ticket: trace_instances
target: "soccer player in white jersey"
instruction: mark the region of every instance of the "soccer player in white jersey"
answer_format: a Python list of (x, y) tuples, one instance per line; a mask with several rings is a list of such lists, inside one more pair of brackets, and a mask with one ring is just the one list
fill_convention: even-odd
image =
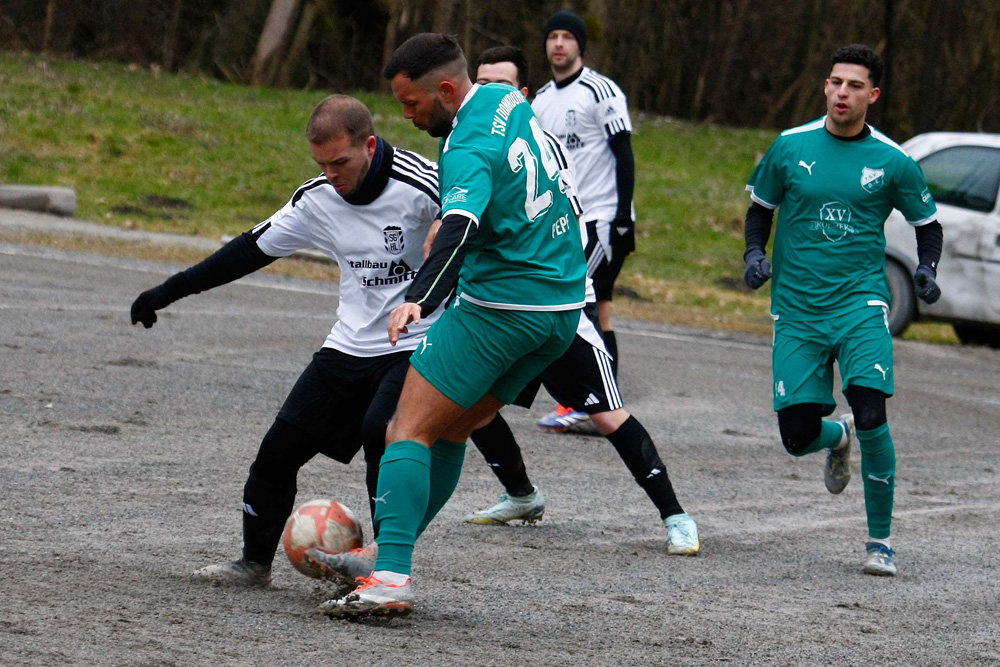
[(198, 578), (237, 584), (263, 586), (271, 581), (271, 566), (284, 524), (294, 505), (297, 470), (318, 453), (347, 464), (361, 448), (366, 461), (368, 494), (374, 504), (379, 460), (384, 450), (386, 424), (395, 409), (413, 351), (437, 316), (434, 312), (410, 327), (393, 347), (385, 334), (390, 312), (401, 304), (423, 261), (422, 244), (431, 225), (441, 215), (436, 166), (415, 153), (395, 148), (376, 135), (370, 111), (362, 102), (348, 96), (336, 95), (324, 99), (311, 114), (306, 132), (313, 157), (324, 173), (299, 187), (284, 208), (202, 261), (141, 294), (131, 306), (131, 321), (149, 328), (158, 320), (155, 312), (184, 297), (226, 284), (301, 249), (317, 249), (337, 263), (341, 272), (337, 320), (322, 346), (297, 381), (261, 443), (243, 491), (243, 555), (239, 560), (205, 567), (195, 573)]
[(461, 47), (452, 35), (424, 33), (411, 37), (396, 50), (383, 72), (408, 119), (419, 129), (441, 139), (439, 165), (442, 199), (442, 225), (406, 299), (390, 316), (388, 332), (392, 343), (455, 289), (456, 295), (415, 351), (396, 411), (388, 428), (386, 450), (380, 465), (376, 513), (380, 531), (375, 568), (354, 592), (322, 604), (316, 611), (333, 616), (408, 615), (414, 608), (411, 574), (415, 542), (453, 493), (461, 473), (467, 438), (475, 426), (515, 399), (522, 389), (570, 347), (585, 303), (586, 270), (579, 227), (555, 162), (528, 101), (516, 88), (500, 84), (473, 85)]
[[(916, 230), (919, 264), (914, 277), (915, 293), (930, 304), (941, 296), (935, 278), (944, 240), (935, 205), (918, 164), (897, 145), (865, 122), (868, 109), (878, 98), (883, 64), (868, 46), (855, 44), (839, 48), (832, 56), (832, 68), (824, 86), (827, 116), (781, 133), (756, 167), (747, 186), (753, 202), (746, 216), (745, 280), (752, 289), (760, 288), (772, 276), (765, 250), (770, 234), (774, 209), (778, 209), (773, 255), (774, 269), (771, 283), (771, 310), (774, 321), (773, 364), (773, 403), (784, 448), (795, 457), (826, 450), (825, 485), (832, 494), (842, 493), (851, 478), (851, 444), (858, 439), (868, 530), (863, 571), (870, 575), (893, 576), (898, 572), (890, 538), (896, 467), (894, 447), (887, 422), (886, 401), (894, 392), (892, 339), (887, 318), (890, 294), (886, 283), (884, 221), (896, 207)], [(839, 364), (844, 394), (852, 411), (836, 421), (822, 419), (837, 408), (833, 393), (833, 361)]]
[[(588, 273), (593, 279), (597, 297), (599, 319), (604, 341), (613, 360), (613, 369), (617, 374), (618, 348), (612, 321), (612, 299), (614, 285), (627, 255), (635, 249), (635, 210), (633, 204), (635, 166), (631, 143), (632, 128), (625, 95), (615, 82), (584, 65), (583, 59), (587, 44), (587, 32), (583, 20), (571, 11), (560, 11), (549, 18), (544, 27), (546, 55), (554, 78), (537, 91), (532, 106), (543, 128), (555, 134), (569, 151), (575, 168), (578, 191), (584, 210), (582, 220), (588, 227), (588, 245), (586, 249)], [(593, 433), (584, 424), (587, 414), (562, 406), (540, 421), (538, 426), (558, 432), (566, 430)]]
[[(548, 368), (517, 397), (513, 404), (529, 408), (541, 383), (561, 403), (589, 415), (598, 431), (611, 442), (638, 484), (651, 499), (667, 529), (668, 555), (695, 556), (700, 552), (700, 541), (696, 525), (679, 504), (664, 465), (649, 434), (639, 421), (625, 409), (614, 375), (610, 372), (611, 360), (602, 340), (596, 322), (596, 306), (592, 282), (588, 276), (586, 302), (573, 343), (565, 354)], [(514, 521), (533, 523), (543, 518), (545, 500), (537, 487), (530, 482), (520, 450), (508, 425), (498, 413), (492, 421), (473, 432), (471, 437), (506, 490), (497, 504), (467, 516), (466, 521), (480, 525), (505, 524)], [(519, 89), (527, 97), (528, 63), (522, 51), (514, 46), (500, 46), (483, 51), (477, 63), (477, 84), (502, 83)], [(560, 165), (560, 176), (570, 193), (575, 192), (573, 170), (558, 140), (546, 133), (552, 151)], [(582, 210), (578, 199), (570, 196), (578, 217)], [(586, 242), (586, 228), (580, 232)]]

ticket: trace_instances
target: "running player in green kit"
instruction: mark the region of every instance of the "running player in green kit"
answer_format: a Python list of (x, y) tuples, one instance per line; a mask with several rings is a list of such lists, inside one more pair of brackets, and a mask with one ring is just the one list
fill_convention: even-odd
[[(851, 477), (850, 451), (853, 438), (859, 441), (868, 528), (864, 573), (892, 577), (897, 571), (890, 536), (895, 477), (895, 453), (886, 418), (885, 400), (893, 394), (893, 352), (887, 317), (890, 300), (885, 274), (884, 221), (895, 207), (916, 230), (919, 264), (914, 277), (916, 294), (930, 304), (941, 296), (935, 278), (943, 237), (934, 202), (918, 164), (898, 146), (865, 122), (867, 110), (880, 96), (879, 82), (883, 69), (881, 59), (867, 46), (849, 44), (832, 55), (832, 69), (824, 85), (828, 114), (819, 120), (785, 131), (777, 138), (750, 177), (748, 186), (753, 202), (746, 216), (745, 280), (751, 288), (760, 288), (771, 276), (771, 265), (765, 254), (774, 208), (779, 208), (773, 251), (774, 265), (770, 304), (774, 323), (773, 362), (773, 403), (784, 448), (795, 457), (827, 449), (825, 484), (832, 494), (843, 492)], [(853, 411), (834, 422), (821, 419), (834, 411), (833, 360), (839, 362), (844, 394)]]
[(462, 469), (466, 441), (473, 428), (517, 397), (521, 390), (567, 350), (574, 337), (585, 300), (585, 264), (579, 227), (537, 120), (522, 92), (504, 84), (472, 85), (465, 57), (454, 36), (424, 33), (412, 37), (397, 49), (384, 72), (408, 120), (432, 136), (442, 138), (439, 163), (442, 223), (428, 257), (406, 295), (406, 302), (391, 313), (388, 329), (390, 343), (436, 309), (455, 288), (456, 295), (413, 354), (397, 410), (388, 427), (386, 450), (379, 471), (375, 517), (380, 532), (375, 568), (354, 592), (322, 604), (316, 612), (334, 616), (406, 616), (414, 609), (410, 574), (414, 542), (453, 493)]

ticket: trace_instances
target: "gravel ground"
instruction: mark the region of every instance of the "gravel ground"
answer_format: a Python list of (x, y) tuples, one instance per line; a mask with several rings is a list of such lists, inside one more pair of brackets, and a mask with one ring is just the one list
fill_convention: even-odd
[[(682, 502), (699, 524), (705, 549), (698, 559), (666, 557), (665, 529), (604, 438), (542, 434), (533, 424), (551, 405), (540, 398), (533, 410), (507, 409), (534, 480), (549, 500), (545, 519), (535, 526), (483, 527), (462, 523), (463, 514), (492, 503), (501, 490), (473, 447), (456, 493), (418, 545), (414, 566), (418, 611), (406, 621), (348, 623), (315, 616), (311, 610), (334, 593), (328, 585), (302, 577), (278, 554), (272, 587), (261, 590), (215, 587), (191, 580), (194, 568), (238, 556), (241, 489), (261, 435), (334, 319), (335, 293), (329, 284), (258, 277), (183, 300), (166, 311), (152, 331), (128, 326), (130, 300), (179, 267), (0, 243), (0, 605), (0, 663), (7, 665), (306, 665), (332, 661), (365, 664), (485, 665), (838, 664), (999, 664), (998, 574), (1000, 351), (899, 342), (896, 351), (897, 397), (890, 402), (890, 421), (899, 459), (894, 532), (901, 576), (885, 580), (860, 574), (865, 528), (860, 478), (839, 497), (825, 493), (820, 456), (797, 460), (782, 453), (770, 404), (770, 340), (631, 321), (620, 323), (621, 383), (628, 408), (648, 427), (666, 461)], [(361, 458), (346, 466), (325, 459), (309, 462), (299, 477), (299, 499), (335, 497), (368, 522)]]

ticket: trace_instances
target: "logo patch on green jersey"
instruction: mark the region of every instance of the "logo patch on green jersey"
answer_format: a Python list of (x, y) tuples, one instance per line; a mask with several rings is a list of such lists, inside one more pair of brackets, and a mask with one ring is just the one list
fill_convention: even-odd
[(863, 167), (861, 178), (861, 185), (868, 193), (873, 193), (881, 189), (885, 185), (884, 174), (884, 170), (880, 169), (875, 169)]
[(852, 218), (852, 213), (849, 207), (838, 201), (822, 204), (819, 213), (819, 220), (813, 222), (810, 229), (820, 231), (829, 241), (836, 242), (842, 239), (849, 233), (853, 234), (857, 232), (851, 224)]
[(467, 201), (468, 189), (455, 185), (445, 196), (442, 201), (442, 206), (459, 202), (463, 202)]

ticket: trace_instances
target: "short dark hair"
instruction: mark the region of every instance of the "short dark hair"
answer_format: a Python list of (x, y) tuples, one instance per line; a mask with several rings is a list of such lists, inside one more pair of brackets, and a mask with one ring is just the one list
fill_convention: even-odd
[(464, 54), (456, 37), (445, 33), (420, 33), (410, 38), (397, 48), (382, 73), (386, 80), (390, 80), (401, 74), (415, 81), (439, 67), (461, 61), (462, 69), (468, 69)]
[(331, 95), (322, 100), (315, 108), (310, 116), (306, 131), (307, 138), (311, 144), (322, 144), (342, 134), (346, 134), (355, 146), (365, 141), (375, 133), (371, 112), (365, 104), (355, 98), (345, 95)]
[(883, 61), (871, 48), (863, 44), (850, 44), (839, 48), (831, 55), (831, 64), (845, 63), (861, 65), (869, 69), (869, 77), (874, 87), (878, 87), (884, 70)]
[(518, 88), (529, 87), (529, 65), (526, 57), (523, 51), (519, 47), (508, 45), (489, 48), (481, 53), (476, 63), (477, 71), (480, 65), (510, 62), (516, 66)]

